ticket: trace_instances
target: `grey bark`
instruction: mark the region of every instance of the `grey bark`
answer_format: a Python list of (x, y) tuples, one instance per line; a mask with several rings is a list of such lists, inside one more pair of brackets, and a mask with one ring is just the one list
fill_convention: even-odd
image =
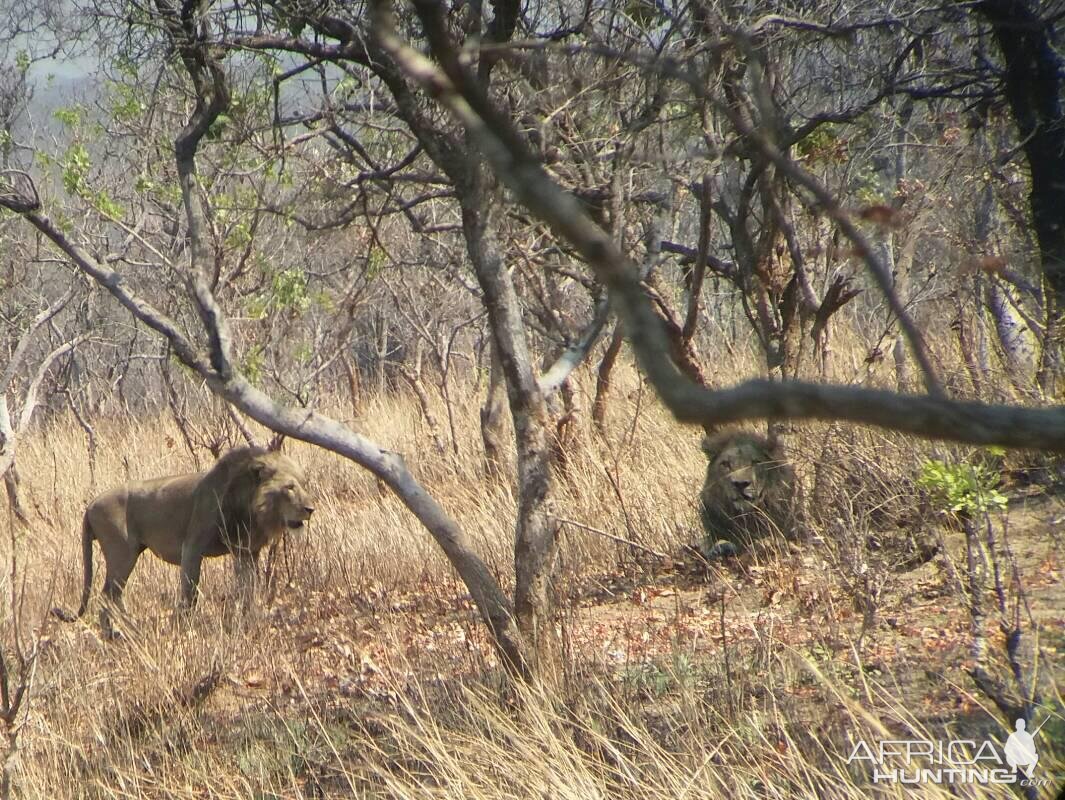
[(480, 412), (480, 427), (485, 459), (485, 470), (488, 477), (498, 479), (504, 476), (506, 467), (504, 439), (505, 431), (505, 422), (504, 413), (506, 409), (504, 379), (495, 344), (493, 340), (489, 345), (490, 358), (489, 377), (486, 398)]
[(1021, 313), (1009, 287), (994, 279), (988, 281), (986, 299), (994, 324), (1005, 370), (1013, 386), (1022, 396), (1030, 393), (1036, 375), (1039, 357), (1038, 341)]
[(514, 609), (519, 631), (525, 641), (532, 674), (542, 679), (553, 680), (561, 652), (555, 625), (555, 609), (551, 588), (551, 574), (556, 562), (558, 524), (551, 513), (551, 442), (545, 397), (534, 374), (519, 303), (510, 275), (504, 265), (496, 230), (494, 180), (483, 167), (474, 167), (468, 185), (459, 188), (464, 236), (486, 308), (494, 346), (505, 381), (517, 452), (519, 506), (515, 534), (515, 586)]

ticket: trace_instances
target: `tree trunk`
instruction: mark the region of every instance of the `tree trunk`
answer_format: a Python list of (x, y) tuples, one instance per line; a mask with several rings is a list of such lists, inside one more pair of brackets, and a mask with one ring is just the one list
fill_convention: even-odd
[(1038, 375), (1041, 388), (1049, 397), (1060, 397), (1065, 379), (1062, 346), (1065, 305), (1065, 219), (1062, 215), (1065, 199), (1065, 108), (1062, 101), (1065, 82), (1056, 48), (1053, 23), (1040, 17), (1041, 4), (1025, 0), (984, 0), (975, 7), (990, 22), (1005, 63), (1005, 93), (1029, 167), (1030, 181), (1029, 202), (1043, 273), (1049, 289), (1045, 304), (1045, 333)]
[(345, 352), (340, 360), (346, 376), (350, 408), (353, 418), (359, 417), (359, 402), (361, 394), (359, 387), (359, 381), (357, 373), (347, 352)]
[(376, 340), (375, 385), (377, 397), (383, 396), (386, 386), (386, 366), (388, 355), (389, 331), (389, 318), (382, 312), (378, 312), (376, 330)]
[[(989, 330), (986, 298), (988, 277), (978, 274), (973, 277), (970, 298), (973, 315), (974, 354), (979, 372), (983, 377), (988, 392), (998, 401), (1004, 400), (1007, 396), (991, 378), (991, 338)], [(990, 255), (992, 234), (997, 226), (994, 192), (990, 179), (983, 187), (976, 209), (974, 220), (974, 233), (977, 246), (977, 254)], [(978, 158), (992, 158), (988, 139), (986, 118), (974, 135), (973, 142)]]
[(572, 385), (571, 381), (567, 379), (559, 388), (562, 407), (556, 418), (553, 445), (553, 450), (551, 458), (558, 474), (566, 476), (573, 456), (580, 442), (577, 432), (577, 421), (580, 415), (580, 408), (578, 396)]
[(397, 365), (397, 369), (400, 375), (406, 380), (413, 390), (418, 400), (419, 406), (438, 454), (444, 454), (447, 448), (441, 435), (439, 424), (432, 412), (429, 397), (422, 380), (423, 344), (422, 339), (416, 339), (413, 369), (401, 364)]
[(620, 322), (615, 325), (613, 334), (597, 370), (596, 390), (591, 413), (594, 426), (601, 436), (605, 436), (605, 417), (608, 400), (611, 388), (612, 373), (623, 343), (623, 337)]
[(1015, 305), (1007, 289), (995, 280), (990, 280), (987, 289), (987, 304), (992, 316), (1003, 357), (1003, 363), (1010, 381), (1018, 392), (1026, 396), (1031, 393), (1033, 380), (1036, 374), (1038, 354), (1035, 337)]
[[(970, 282), (966, 279), (954, 294), (956, 313), (954, 328), (960, 352), (971, 382), (974, 396), (981, 397), (987, 383), (986, 376), (981, 371), (977, 358), (975, 337), (973, 332), (974, 326), (970, 309), (974, 307), (972, 293), (970, 289)], [(980, 305), (974, 306), (979, 311)]]
[[(916, 247), (921, 235), (921, 219), (914, 219), (894, 263), (894, 283), (896, 295), (904, 306), (908, 305), (911, 292), (912, 273)], [(898, 380), (898, 391), (905, 392), (912, 390), (912, 356), (903, 335), (899, 335), (896, 340), (894, 348), (894, 355)]]
[(16, 463), (12, 463), (4, 474), (5, 489), (10, 509), (18, 522), (24, 525), (29, 525), (28, 517), (20, 500), (19, 491), (20, 480), (17, 471)]
[(519, 500), (515, 537), (515, 618), (530, 659), (530, 671), (535, 678), (551, 683), (561, 676), (561, 646), (556, 626), (552, 579), (557, 561), (558, 523), (550, 512), (552, 433), (545, 400), (537, 382), (527, 345), (520, 305), (509, 273), (504, 266), (495, 224), (494, 180), (479, 166), (470, 177), (469, 184), (459, 189), (465, 239), (484, 302), (502, 375), (505, 379), (516, 444)]
[(503, 443), (505, 420), (504, 416), (505, 404), (505, 384), (496, 346), (493, 341), (489, 344), (490, 366), (487, 396), (480, 412), (480, 426), (485, 458), (485, 471), (488, 478), (499, 479), (505, 475), (506, 466), (505, 451)]

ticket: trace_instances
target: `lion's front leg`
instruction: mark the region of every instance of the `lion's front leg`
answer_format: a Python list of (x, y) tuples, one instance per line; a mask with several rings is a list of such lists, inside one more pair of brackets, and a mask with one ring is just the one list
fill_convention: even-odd
[(188, 540), (182, 548), (181, 563), (181, 608), (188, 611), (195, 606), (198, 595), (198, 586), (200, 578), (203, 556), (202, 550), (192, 540)]
[(252, 615), (255, 610), (255, 591), (258, 578), (258, 552), (247, 549), (238, 549), (233, 553), (237, 591), (241, 612), (245, 615)]

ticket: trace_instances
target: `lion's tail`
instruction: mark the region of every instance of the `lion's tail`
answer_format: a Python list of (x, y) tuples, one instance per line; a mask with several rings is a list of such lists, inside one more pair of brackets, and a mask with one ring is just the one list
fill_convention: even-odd
[(93, 541), (95, 536), (87, 514), (83, 517), (82, 534), (82, 547), (84, 578), (82, 595), (77, 617), (83, 616), (89, 604), (93, 575)]
[(83, 591), (79, 608), (76, 614), (72, 615), (67, 611), (57, 608), (52, 609), (54, 615), (65, 621), (73, 621), (83, 616), (88, 606), (90, 598), (93, 574), (93, 543), (95, 535), (86, 513), (82, 525), (82, 546), (84, 577)]

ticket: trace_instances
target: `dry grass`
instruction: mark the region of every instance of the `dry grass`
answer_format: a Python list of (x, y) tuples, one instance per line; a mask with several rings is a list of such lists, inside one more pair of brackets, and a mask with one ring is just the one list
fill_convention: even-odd
[[(873, 529), (875, 513), (913, 512), (911, 485), (920, 458), (947, 450), (872, 431), (828, 436), (826, 426), (799, 426), (791, 439), (794, 456), (808, 482), (828, 440), (836, 441), (825, 507), (839, 510), (818, 529), (822, 539), (809, 556), (762, 554), (741, 574), (722, 573), (710, 585), (671, 583), (645, 553), (571, 525), (564, 534), (564, 587), (573, 601), (566, 617), (571, 681), (561, 700), (503, 691), (483, 632), (443, 556), (400, 504), (365, 473), (335, 456), (292, 442), (287, 452), (307, 469), (320, 508), (308, 533), (280, 554), (274, 566), (280, 578), (260, 621), (241, 621), (228, 611), (230, 576), (223, 559), (204, 568), (204, 602), (189, 623), (173, 619), (177, 571), (146, 556), (126, 591), (132, 631), (119, 643), (100, 642), (93, 621), (65, 626), (43, 618), (46, 608), (74, 603), (81, 577), (77, 527), (86, 502), (99, 490), (136, 478), (188, 471), (198, 467), (169, 418), (96, 420), (100, 447), (93, 485), (82, 430), (60, 415), (22, 442), (19, 463), (32, 525), (2, 538), (2, 564), (16, 557), (15, 594), (22, 596), (23, 642), (43, 634), (29, 705), (22, 718), (16, 783), (25, 797), (580, 797), (869, 797), (868, 775), (844, 762), (850, 741), (906, 731), (936, 736), (956, 724), (990, 728), (991, 715), (965, 685), (954, 687), (966, 708), (910, 708), (914, 696), (886, 663), (867, 669), (873, 632), (860, 646), (852, 603), (869, 590), (845, 566), (864, 552), (858, 532)], [(622, 367), (605, 441), (582, 429), (567, 473), (559, 479), (558, 515), (665, 552), (678, 553), (699, 534), (695, 498), (705, 465), (696, 435), (673, 422), (630, 370)], [(405, 456), (411, 468), (471, 536), (505, 586), (509, 584), (515, 499), (510, 485), (486, 481), (481, 471), (476, 392), (469, 386), (456, 391), (457, 443), (443, 455), (432, 450), (415, 399), (402, 393), (365, 399), (353, 427)], [(907, 590), (902, 580), (885, 567), (878, 603)], [(782, 622), (774, 610), (782, 593), (796, 616)], [(7, 602), (2, 627), (11, 649), (12, 604)], [(852, 539), (833, 538), (833, 520), (844, 520)], [(927, 668), (945, 677), (947, 663), (929, 655)], [(1052, 753), (1040, 765), (1065, 777)], [(998, 797), (992, 786), (965, 796)], [(904, 791), (882, 788), (878, 797), (904, 796)], [(716, 619), (727, 595), (729, 620)], [(1051, 700), (1057, 686), (1043, 667)], [(921, 796), (949, 796), (929, 785)]]

